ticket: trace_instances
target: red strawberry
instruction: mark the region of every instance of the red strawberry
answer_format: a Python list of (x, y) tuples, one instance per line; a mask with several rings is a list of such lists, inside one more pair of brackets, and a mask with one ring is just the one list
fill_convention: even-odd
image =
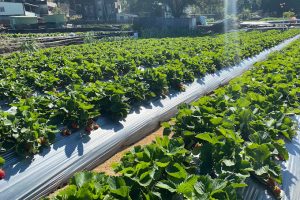
[(85, 130), (88, 135), (92, 133), (90, 132), (94, 129), (90, 126), (87, 126), (85, 129)]
[(75, 129), (79, 129), (79, 125), (75, 122), (74, 121), (71, 125), (72, 128)]
[(281, 189), (277, 186), (275, 186), (273, 190), (274, 193), (276, 197), (279, 197), (281, 194)]
[(71, 135), (71, 131), (70, 130), (66, 128), (66, 129), (63, 130), (62, 133), (63, 136), (67, 136)]
[(87, 123), (87, 125), (91, 125), (95, 123), (94, 122), (92, 119), (89, 119)]
[(274, 179), (272, 178), (268, 178), (267, 183), (267, 185), (271, 188), (275, 187), (276, 183)]
[(280, 155), (277, 156), (277, 157), (279, 161), (285, 161), (284, 157)]
[(0, 169), (0, 180), (2, 180), (5, 176), (5, 171), (2, 169)]
[(93, 127), (94, 130), (96, 130), (100, 128), (100, 126), (99, 125), (95, 123)]
[(42, 145), (46, 144), (47, 143), (47, 139), (44, 137), (39, 137), (37, 140), (38, 143)]

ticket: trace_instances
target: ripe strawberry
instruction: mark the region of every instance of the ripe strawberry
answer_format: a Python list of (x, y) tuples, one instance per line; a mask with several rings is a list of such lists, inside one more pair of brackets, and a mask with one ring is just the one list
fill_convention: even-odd
[(5, 176), (5, 171), (2, 169), (0, 169), (0, 180), (2, 180)]
[(276, 197), (279, 197), (281, 194), (281, 189), (277, 186), (275, 186), (273, 190), (274, 193)]
[(87, 126), (85, 129), (85, 130), (88, 135), (92, 133), (90, 132), (94, 129), (90, 126)]
[(100, 126), (99, 125), (95, 123), (93, 127), (94, 130), (96, 130), (100, 128)]
[(38, 143), (42, 145), (46, 144), (47, 143), (47, 139), (44, 137), (39, 137), (37, 140)]
[(62, 133), (63, 136), (67, 136), (71, 135), (71, 131), (70, 130), (66, 128), (66, 129), (63, 130)]
[(79, 125), (75, 122), (74, 121), (71, 125), (72, 128), (75, 129), (79, 129)]
[(89, 119), (87, 123), (87, 125), (91, 125), (95, 123), (94, 122), (92, 119)]
[(47, 144), (48, 141), (47, 138), (43, 137), (39, 138), (41, 139), (41, 144), (44, 144), (42, 145)]
[(270, 177), (269, 179), (268, 177), (267, 184), (270, 188), (272, 188), (276, 186), (276, 183), (274, 179)]
[(284, 157), (280, 155), (277, 156), (277, 157), (279, 161), (285, 161)]
[(185, 86), (181, 83), (179, 83), (178, 86), (179, 88), (183, 88)]

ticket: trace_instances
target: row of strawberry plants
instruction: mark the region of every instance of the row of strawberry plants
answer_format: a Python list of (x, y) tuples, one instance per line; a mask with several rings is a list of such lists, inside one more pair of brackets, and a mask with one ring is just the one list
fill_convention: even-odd
[(164, 138), (158, 138), (152, 144), (142, 147), (135, 147), (123, 157), (119, 163), (114, 165), (114, 169), (118, 176), (109, 176), (102, 173), (82, 172), (78, 173), (70, 180), (70, 184), (51, 199), (188, 199), (238, 199), (242, 198), (237, 192), (239, 188), (247, 187), (246, 179), (252, 177), (266, 185), (276, 198), (280, 198), (282, 194), (279, 186), (282, 182), (280, 161), (288, 159), (288, 153), (285, 147), (285, 140), (291, 140), (296, 133), (297, 125), (290, 117), (300, 113), (300, 81), (299, 77), (300, 71), (300, 41), (296, 41), (284, 51), (275, 53), (267, 60), (259, 63), (250, 71), (230, 82), (227, 86), (217, 89), (211, 96), (206, 96), (191, 105), (182, 105), (175, 120), (170, 123), (164, 123)]
[(0, 39), (4, 39), (2, 40), (9, 39), (32, 39), (39, 38), (58, 37), (69, 37), (74, 35), (77, 36), (83, 36), (90, 33), (90, 34), (99, 35), (112, 34), (110, 33), (122, 32), (120, 31), (93, 31), (89, 32), (75, 32), (69, 33), (71, 32), (62, 33), (64, 32), (52, 33), (13, 33), (6, 33), (0, 34)]
[(25, 38), (32, 38), (47, 37), (51, 37), (64, 36), (68, 36), (68, 33), (49, 33), (39, 34), (37, 33), (33, 34), (35, 33), (29, 34), (12, 34), (6, 33), (8, 34), (0, 34), (0, 38), (3, 40), (22, 38), (22, 39)]
[[(22, 82), (18, 82), (20, 77), (26, 74), (30, 75), (35, 73), (31, 69), (35, 68), (39, 71), (39, 67), (31, 66), (24, 60), (31, 59), (25, 54), (23, 63), (16, 62), (15, 59), (21, 62), (23, 57), (16, 58), (17, 54), (5, 60), (6, 64), (19, 63), (14, 67), (2, 68), (4, 72), (14, 71), (14, 75), (4, 73), (8, 79), (12, 79), (11, 83), (18, 83), (13, 87), (23, 91), (25, 96), (22, 96), (8, 105), (14, 107), (10, 112), (0, 111), (1, 151), (7, 152), (10, 148), (14, 150), (20, 155), (30, 156), (40, 151), (43, 147), (48, 146), (55, 141), (55, 134), (60, 126), (67, 126), (61, 131), (65, 135), (69, 135), (74, 130), (78, 130), (84, 128), (89, 135), (93, 129), (99, 127), (91, 119), (103, 115), (115, 120), (125, 119), (131, 108), (156, 97), (163, 97), (168, 94), (171, 89), (180, 90), (184, 90), (183, 83), (192, 82), (199, 73), (204, 74), (209, 68), (203, 64), (215, 59), (217, 54), (211, 53), (201, 60), (191, 65), (186, 65), (182, 62), (188, 60), (188, 57), (174, 60), (162, 66), (140, 70), (136, 69), (122, 76), (115, 76), (113, 81), (101, 81), (89, 82), (84, 85), (76, 83), (66, 86), (63, 91), (56, 90), (50, 91), (43, 91), (43, 96), (36, 92), (32, 95), (28, 95), (28, 92)], [(259, 34), (255, 32), (241, 34), (241, 39), (249, 42), (244, 44), (250, 44), (249, 38), (252, 38), (253, 42), (258, 44), (245, 52), (256, 52), (256, 49), (262, 49), (270, 45), (274, 45), (287, 38), (295, 35), (298, 31), (289, 31), (275, 35), (279, 32), (271, 32)], [(212, 42), (216, 42), (213, 50), (217, 52), (225, 46), (219, 41), (225, 36), (218, 36), (217, 40), (211, 39)], [(233, 52), (228, 53), (227, 63), (218, 63), (221, 67), (231, 63), (237, 62)], [(120, 43), (129, 45), (135, 44), (134, 41), (120, 41), (122, 42), (107, 43), (111, 45)], [(171, 45), (172, 39), (167, 39), (158, 42), (154, 39), (153, 43), (166, 42)], [(65, 72), (79, 77), (79, 74), (73, 74), (71, 70), (62, 69)], [(269, 41), (263, 47), (260, 40)], [(41, 58), (41, 62), (47, 65), (45, 58)], [(179, 49), (180, 44), (179, 40), (175, 47)], [(267, 35), (271, 36), (269, 40), (263, 38)], [(252, 34), (260, 39), (253, 40)], [(34, 76), (30, 84), (36, 82)], [(41, 71), (39, 74), (47, 73), (46, 71)], [(237, 45), (234, 40), (231, 45)], [(137, 43), (142, 43), (146, 41), (142, 40), (142, 42), (137, 41)], [(196, 41), (198, 39), (191, 39), (190, 41)], [(210, 63), (213, 67), (216, 63)], [(187, 48), (183, 44), (182, 48)], [(242, 45), (241, 48), (248, 47)], [(189, 56), (193, 53), (189, 51)], [(208, 50), (202, 54), (208, 53)], [(172, 55), (169, 59), (173, 59)], [(197, 38), (202, 42), (202, 39)]]
[[(241, 32), (239, 40), (235, 40), (233, 35), (221, 35), (213, 37), (168, 39), (153, 39), (133, 41), (129, 40), (124, 41), (75, 46), (52, 49), (46, 49), (33, 53), (26, 53), (24, 54), (16, 53), (4, 58), (0, 59), (0, 88), (3, 92), (0, 95), (0, 100), (10, 102), (18, 98), (24, 98), (32, 96), (37, 91), (41, 93), (55, 89), (59, 90), (73, 83), (80, 84), (85, 84), (97, 81), (114, 81), (117, 77), (143, 70), (140, 67), (150, 68), (154, 66), (160, 66), (165, 69), (165, 65), (174, 65), (183, 67), (188, 69), (195, 75), (201, 76), (207, 72), (213, 72), (225, 66), (229, 66), (240, 61), (240, 60), (254, 55), (265, 49), (273, 46), (285, 39), (299, 33), (298, 29), (284, 32), (278, 31), (271, 31), (263, 33), (259, 32), (253, 32), (249, 33)], [(228, 37), (228, 42), (225, 49), (225, 37)]]

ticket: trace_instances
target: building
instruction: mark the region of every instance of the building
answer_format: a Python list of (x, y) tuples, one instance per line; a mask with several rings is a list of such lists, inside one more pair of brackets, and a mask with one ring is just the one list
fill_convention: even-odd
[(2, 2), (0, 2), (0, 16), (4, 17), (15, 16), (25, 16), (27, 14), (24, 5), (21, 3)]
[[(37, 20), (41, 17), (45, 16), (49, 14), (49, 8), (50, 8), (47, 0), (0, 0), (0, 24), (8, 26), (10, 23), (11, 25), (11, 20), (14, 21), (27, 22), (32, 21), (32, 23), (36, 23)], [(53, 7), (53, 3), (49, 5)]]
[(5, 25), (7, 25), (6, 26), (10, 24), (10, 17), (13, 16), (35, 16), (35, 13), (31, 12), (30, 10), (26, 10), (25, 6), (23, 3), (9, 2), (0, 2), (0, 24)]
[[(14, 9), (18, 10), (21, 4), (23, 5), (25, 13), (24, 15), (27, 16), (27, 15), (34, 16), (43, 16), (48, 14), (48, 1), (46, 0), (0, 0), (0, 4), (2, 5), (0, 9), (5, 10), (5, 6), (7, 10), (8, 9)], [(4, 14), (3, 13), (1, 14), (0, 12), (0, 15)]]
[(121, 12), (121, 5), (120, 0), (85, 0), (83, 4), (82, 2), (84, 1), (80, 0), (70, 0), (70, 14), (73, 15), (81, 15), (83, 19), (87, 20), (108, 21), (115, 21), (116, 19), (116, 15)]
[(133, 23), (134, 19), (139, 17), (138, 16), (138, 15), (131, 14), (121, 13), (117, 13), (116, 16), (116, 22), (119, 23)]

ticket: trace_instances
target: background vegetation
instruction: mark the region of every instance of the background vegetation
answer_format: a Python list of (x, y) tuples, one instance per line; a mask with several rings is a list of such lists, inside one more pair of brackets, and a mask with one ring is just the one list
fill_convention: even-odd
[[(154, 16), (156, 17), (163, 16), (164, 5), (168, 5), (174, 17), (180, 17), (184, 16), (188, 14), (205, 14), (212, 17), (216, 19), (222, 19), (224, 16), (224, 0), (121, 0), (121, 3), (123, 12), (128, 13), (136, 14), (140, 16)], [(284, 12), (293, 12), (299, 15), (300, 13), (300, 1), (296, 0), (234, 0), (237, 1), (239, 18), (244, 19), (249, 19), (254, 18), (258, 16), (263, 17), (282, 17)], [(57, 3), (61, 4), (64, 3), (70, 3), (70, 0), (57, 0)], [(105, 0), (103, 4), (110, 4), (116, 0)], [(81, 0), (83, 5), (89, 1)]]

